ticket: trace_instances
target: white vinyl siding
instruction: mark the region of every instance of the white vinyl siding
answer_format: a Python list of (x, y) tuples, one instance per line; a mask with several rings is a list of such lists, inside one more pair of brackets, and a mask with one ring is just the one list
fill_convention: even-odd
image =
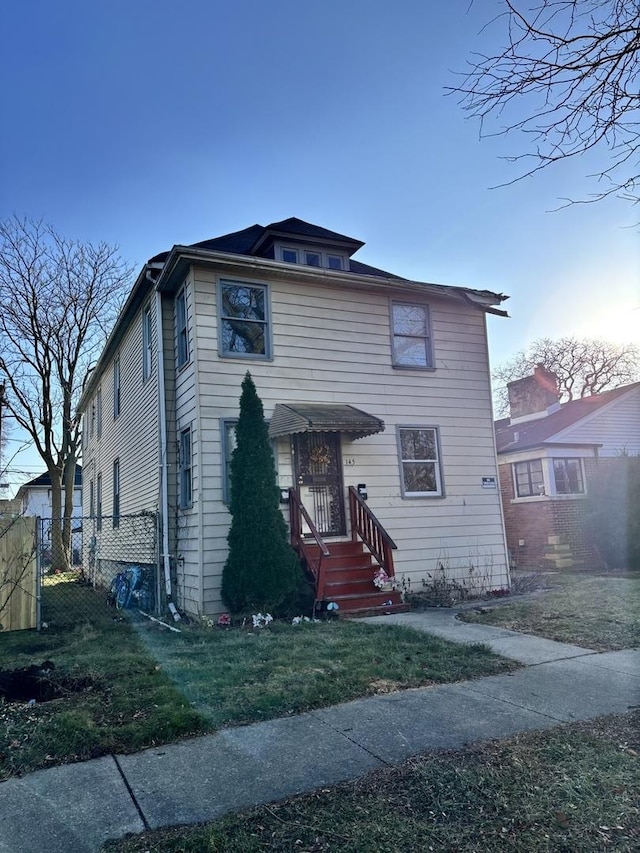
[(554, 436), (552, 441), (567, 444), (578, 444), (591, 443), (600, 445), (598, 452), (599, 457), (614, 457), (623, 452), (634, 454), (640, 454), (640, 387), (636, 387), (595, 412), (590, 416)]
[[(88, 490), (88, 482), (100, 472), (104, 501), (103, 515), (110, 515), (112, 498), (114, 491), (114, 471), (113, 460), (119, 460), (119, 510), (121, 516), (146, 511), (156, 512), (159, 508), (159, 474), (160, 468), (157, 371), (153, 371), (147, 382), (143, 384), (141, 380), (141, 368), (143, 349), (143, 325), (140, 314), (124, 336), (112, 361), (107, 367), (100, 378), (103, 400), (113, 400), (114, 418), (102, 416), (102, 434), (89, 439), (83, 451), (84, 488)], [(84, 505), (89, 506), (90, 496), (85, 490)], [(155, 324), (155, 307), (151, 305), (151, 320)]]
[[(341, 436), (345, 486), (367, 483), (369, 505), (397, 543), (396, 572), (419, 584), (446, 549), (452, 577), (462, 577), (470, 562), (486, 566), (494, 586), (506, 586), (509, 581), (498, 490), (482, 489), (482, 477), (497, 476), (490, 398), (484, 314), (451, 299), (429, 298), (430, 328), (438, 353), (438, 370), (427, 374), (418, 370), (399, 371), (393, 367), (390, 331), (390, 304), (387, 293), (278, 280), (275, 273), (264, 281), (269, 286), (274, 361), (252, 363), (250, 370), (269, 420), (276, 402), (348, 403), (384, 420), (385, 432), (355, 441)], [(237, 420), (241, 383), (248, 366), (239, 359), (217, 359), (220, 348), (216, 292), (221, 280), (211, 271), (195, 269), (193, 283), (195, 330), (195, 374), (177, 392), (181, 401), (176, 410), (180, 419), (191, 419), (196, 392), (200, 405), (199, 439), (202, 525), (181, 533), (179, 552), (185, 557), (185, 572), (197, 573), (198, 558), (203, 572), (202, 605), (206, 613), (221, 612), (220, 582), (227, 551), (227, 536), (230, 520), (222, 461), (226, 451), (220, 422)], [(446, 494), (436, 501), (403, 499), (396, 438), (396, 425), (433, 424), (437, 413), (442, 483), (446, 483)], [(279, 487), (294, 486), (289, 440), (278, 439)]]

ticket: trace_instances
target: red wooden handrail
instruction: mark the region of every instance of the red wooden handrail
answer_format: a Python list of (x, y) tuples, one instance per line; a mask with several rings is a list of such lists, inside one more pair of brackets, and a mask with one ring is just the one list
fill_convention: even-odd
[(350, 485), (349, 492), (351, 527), (351, 536), (354, 541), (360, 537), (389, 577), (394, 577), (394, 570), (392, 549), (397, 549), (397, 546), (361, 496), (354, 487)]
[[(294, 488), (289, 488), (289, 495), (291, 542), (292, 546), (300, 553), (313, 577), (315, 584), (314, 607), (314, 616), (317, 602), (322, 592), (324, 584), (323, 558), (330, 555), (329, 549), (321, 536), (302, 501), (299, 492)], [(302, 519), (306, 522), (312, 536), (319, 548), (319, 553), (317, 557), (311, 550), (302, 534)]]

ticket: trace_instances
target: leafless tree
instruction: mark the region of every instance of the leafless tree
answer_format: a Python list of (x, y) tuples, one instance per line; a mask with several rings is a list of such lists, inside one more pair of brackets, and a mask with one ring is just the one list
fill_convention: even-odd
[(501, 415), (508, 413), (508, 400), (506, 383), (532, 374), (536, 365), (540, 364), (557, 375), (560, 403), (615, 388), (640, 379), (640, 349), (633, 344), (621, 345), (602, 340), (586, 338), (565, 337), (555, 340), (545, 338), (534, 341), (526, 350), (520, 352), (492, 372), (496, 412)]
[(76, 404), (87, 369), (101, 348), (117, 314), (130, 279), (130, 270), (119, 256), (116, 247), (101, 243), (95, 245), (61, 237), (52, 227), (15, 216), (0, 223), (0, 381), (5, 383), (5, 410), (11, 413), (17, 426), (26, 431), (44, 462), (52, 482), (52, 554), (59, 568), (68, 568), (75, 468), (79, 455), (80, 424), (76, 415)]
[[(492, 55), (474, 54), (462, 85), (449, 90), (463, 95), (462, 104), (467, 111), (481, 120), (481, 135), (489, 127), (487, 119), (496, 118), (503, 122), (496, 134), (522, 132), (530, 138), (533, 150), (507, 159), (531, 161), (519, 177), (528, 176), (556, 162), (597, 149), (607, 149), (606, 159), (595, 176), (602, 188), (587, 200), (594, 201), (613, 193), (637, 200), (640, 169), (639, 77), (640, 73), (640, 1), (629, 0), (501, 0), (505, 10), (491, 23), (503, 28), (507, 47)], [(520, 101), (525, 106), (524, 116), (520, 111)]]

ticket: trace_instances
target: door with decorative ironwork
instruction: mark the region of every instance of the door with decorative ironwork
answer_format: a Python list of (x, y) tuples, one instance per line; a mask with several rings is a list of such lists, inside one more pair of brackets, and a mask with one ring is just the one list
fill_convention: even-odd
[(307, 432), (293, 435), (293, 443), (296, 478), (302, 501), (321, 535), (344, 535), (346, 529), (340, 439), (339, 432)]

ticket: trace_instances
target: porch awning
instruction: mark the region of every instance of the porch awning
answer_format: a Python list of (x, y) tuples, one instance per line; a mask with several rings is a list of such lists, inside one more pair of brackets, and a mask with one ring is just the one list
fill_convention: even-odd
[(269, 437), (274, 438), (304, 432), (344, 432), (356, 439), (384, 431), (384, 421), (361, 410), (346, 404), (279, 403), (275, 407), (269, 424)]

